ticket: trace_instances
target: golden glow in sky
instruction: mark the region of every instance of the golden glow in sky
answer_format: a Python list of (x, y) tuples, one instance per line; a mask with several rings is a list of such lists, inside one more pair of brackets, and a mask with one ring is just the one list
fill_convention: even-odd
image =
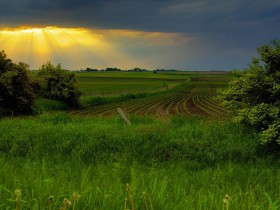
[[(138, 65), (143, 65), (140, 67), (147, 67), (151, 66), (153, 61), (139, 56), (144, 52), (150, 50), (165, 47), (171, 48), (174, 44), (177, 46), (188, 42), (190, 38), (174, 33), (148, 32), (128, 30), (91, 30), (83, 28), (61, 28), (52, 26), (50, 27), (30, 27), (8, 28), (0, 29), (0, 49), (5, 51), (9, 58), (16, 62), (22, 61), (30, 65), (32, 69), (36, 69), (48, 61), (55, 63), (61, 63), (63, 68), (74, 69), (79, 69), (83, 67), (90, 67), (103, 68), (113, 66), (123, 68), (132, 68)], [(160, 55), (154, 55), (156, 59)]]
[(60, 28), (56, 27), (34, 28), (21, 27), (21, 28), (10, 29), (8, 28), (0, 31), (0, 37), (1, 47), (5, 50), (9, 57), (14, 57), (17, 59), (21, 59), (25, 61), (33, 63), (34, 61), (39, 64), (40, 63), (42, 64), (49, 60), (53, 60), (53, 55), (59, 51), (62, 53), (66, 50), (72, 50), (77, 47), (83, 47), (87, 48), (94, 47), (98, 48), (102, 47), (106, 47), (106, 43), (102, 42), (102, 37), (92, 34), (86, 29), (74, 28)]

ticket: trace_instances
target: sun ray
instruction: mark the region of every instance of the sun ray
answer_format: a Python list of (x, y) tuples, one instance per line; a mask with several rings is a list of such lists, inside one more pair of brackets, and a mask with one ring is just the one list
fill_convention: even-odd
[[(0, 36), (1, 48), (14, 57), (24, 59), (25, 62), (37, 63), (43, 63), (47, 60), (51, 60), (54, 54), (58, 54), (59, 52), (63, 52), (67, 54), (67, 51), (75, 52), (75, 49), (83, 47), (85, 51), (93, 51), (90, 49), (101, 49), (105, 47), (109, 44), (102, 40), (101, 36), (93, 34), (88, 30), (81, 28), (66, 28), (50, 27), (40, 28), (20, 27), (18, 28), (5, 28), (0, 30)], [(76, 59), (83, 56), (75, 54)]]
[[(150, 32), (129, 30), (97, 29), (75, 28), (66, 28), (50, 26), (48, 27), (30, 27), (8, 28), (0, 28), (0, 50), (4, 50), (11, 58), (17, 62), (21, 61), (30, 65), (32, 69), (36, 69), (47, 61), (52, 61), (56, 63), (62, 63), (66, 68), (77, 69), (88, 66), (93, 66), (97, 68), (101, 66), (103, 68), (112, 66), (121, 68), (134, 67), (139, 64), (143, 67), (152, 66), (155, 62), (153, 58), (157, 58), (157, 60), (162, 60), (168, 54), (169, 58), (178, 56), (178, 52), (171, 56), (170, 49), (174, 44), (178, 50), (178, 46), (182, 46), (190, 40), (190, 37), (183, 36), (175, 33)], [(153, 56), (149, 56), (150, 52), (156, 52)], [(150, 50), (147, 55), (147, 49)]]

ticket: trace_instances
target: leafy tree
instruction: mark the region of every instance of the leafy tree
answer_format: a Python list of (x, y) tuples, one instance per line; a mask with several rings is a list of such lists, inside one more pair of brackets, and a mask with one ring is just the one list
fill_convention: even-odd
[(76, 83), (76, 79), (74, 74), (66, 71), (62, 69), (60, 64), (59, 63), (56, 67), (50, 62), (45, 63), (47, 64), (41, 65), (43, 66), (39, 69), (38, 76), (38, 80), (40, 85), (39, 94), (43, 97), (50, 99), (53, 99), (60, 100), (72, 106), (78, 106), (78, 101), (81, 94), (81, 93), (78, 89)]
[(222, 100), (224, 105), (233, 111), (236, 117), (235, 119), (243, 123), (256, 127), (260, 134), (262, 143), (272, 145), (280, 144), (280, 40), (275, 40), (268, 44), (257, 49), (259, 57), (253, 59), (248, 69), (233, 72), (235, 78), (229, 84), (228, 88), (220, 92), (219, 98)]
[(24, 113), (32, 111), (32, 107), (34, 100), (34, 94), (33, 90), (31, 86), (31, 81), (28, 72), (28, 65), (23, 63), (15, 64), (9, 59), (7, 57), (4, 51), (1, 51), (0, 54), (0, 108), (12, 111), (14, 113)]

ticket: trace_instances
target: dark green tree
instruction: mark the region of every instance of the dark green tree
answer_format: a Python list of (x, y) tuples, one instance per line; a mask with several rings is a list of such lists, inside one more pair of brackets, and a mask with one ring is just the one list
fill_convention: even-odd
[(236, 117), (235, 119), (240, 122), (253, 126), (260, 132), (262, 143), (273, 145), (280, 144), (280, 40), (275, 40), (268, 44), (257, 49), (259, 57), (253, 59), (248, 69), (233, 72), (235, 78), (229, 84), (228, 88), (220, 92), (219, 98), (221, 99), (226, 107), (232, 110)]
[(76, 81), (75, 74), (69, 72), (62, 69), (60, 63), (56, 66), (51, 63), (52, 62), (47, 62), (46, 64), (42, 65), (43, 66), (39, 69), (38, 76), (38, 81), (40, 85), (39, 94), (42, 98), (43, 97), (50, 99), (60, 100), (74, 107), (78, 106), (78, 101), (81, 94), (77, 87), (77, 83)]
[(32, 111), (32, 106), (34, 102), (34, 93), (31, 86), (31, 81), (29, 75), (28, 69), (28, 65), (24, 63), (20, 63), (16, 64), (12, 62), (12, 60), (7, 58), (7, 56), (3, 50), (0, 53), (0, 106), (2, 109), (9, 110), (13, 113), (18, 114), (30, 112)]
[(13, 113), (17, 114), (31, 112), (32, 110), (32, 106), (34, 102), (34, 93), (32, 88), (28, 70), (28, 65), (23, 63), (16, 64), (11, 61), (11, 59), (8, 59), (4, 51), (1, 51), (0, 54), (0, 108), (7, 110), (9, 110)]

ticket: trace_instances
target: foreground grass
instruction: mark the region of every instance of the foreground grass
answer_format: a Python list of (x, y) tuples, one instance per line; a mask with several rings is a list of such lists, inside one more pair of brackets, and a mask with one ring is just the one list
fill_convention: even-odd
[[(279, 185), (280, 177), (279, 162), (270, 158), (261, 157), (258, 145), (258, 139), (254, 132), (242, 127), (238, 124), (227, 121), (223, 122), (201, 119), (194, 119), (172, 118), (168, 120), (162, 121), (147, 117), (129, 117), (133, 125), (127, 126), (118, 116), (106, 119), (92, 119), (72, 118), (62, 112), (54, 114), (44, 114), (37, 117), (6, 119), (0, 120), (0, 209), (16, 209), (15, 189), (21, 189), (20, 209), (58, 209), (63, 206), (64, 198), (70, 199), (74, 204), (73, 193), (77, 191), (80, 196), (75, 205), (75, 209), (124, 209), (127, 196), (126, 183), (130, 186), (134, 209), (226, 209), (223, 200), (225, 194), (230, 194), (229, 209), (279, 209), (280, 189)], [(129, 198), (126, 203), (126, 209), (132, 209)], [(54, 196), (52, 201), (47, 200), (50, 196)]]
[(188, 119), (175, 117), (168, 120), (155, 119), (151, 117), (138, 117), (130, 116), (132, 126), (127, 126), (122, 119), (118, 116), (106, 119), (90, 118), (73, 118), (62, 112), (60, 113), (44, 114), (37, 117), (6, 119), (0, 121), (0, 152), (6, 157), (22, 157), (35, 160), (41, 159), (43, 157), (56, 161), (73, 159), (88, 163), (92, 163), (100, 161), (104, 162), (114, 160), (120, 158), (126, 158), (132, 161), (140, 161), (141, 163), (148, 164), (154, 161), (166, 162), (179, 161), (183, 159), (190, 162), (196, 167), (212, 166), (223, 161), (231, 161), (242, 162), (250, 160), (254, 157), (258, 143), (257, 137), (238, 124), (234, 123), (192, 118)]
[[(183, 165), (179, 164), (175, 164), (159, 165), (147, 168), (137, 163), (129, 165), (117, 162), (103, 165), (98, 164), (84, 165), (79, 162), (69, 162), (53, 165), (46, 162), (8, 162), (1, 160), (1, 167), (0, 172), (1, 176), (0, 195), (1, 204), (0, 209), (10, 209), (15, 207), (15, 189), (21, 189), (21, 203), (22, 209), (47, 209), (49, 204), (48, 199), (52, 195), (54, 198), (51, 204), (51, 209), (57, 209), (62, 206), (65, 198), (69, 199), (73, 202), (73, 193), (77, 191), (79, 195), (79, 200), (76, 205), (76, 209), (123, 209), (125, 204), (125, 198), (129, 198), (126, 191), (126, 183), (130, 184), (134, 207), (137, 209), (146, 209), (145, 200), (142, 193), (145, 192), (148, 203), (149, 209), (225, 209), (225, 205), (223, 201), (225, 194), (229, 194), (230, 198), (230, 209), (276, 209), (279, 204), (279, 195), (280, 189), (278, 184), (280, 180), (280, 172), (276, 165), (267, 166), (265, 162), (259, 162), (244, 164), (235, 164), (227, 163), (220, 166), (212, 167), (199, 170), (190, 170)], [(132, 209), (128, 199), (127, 208)]]

